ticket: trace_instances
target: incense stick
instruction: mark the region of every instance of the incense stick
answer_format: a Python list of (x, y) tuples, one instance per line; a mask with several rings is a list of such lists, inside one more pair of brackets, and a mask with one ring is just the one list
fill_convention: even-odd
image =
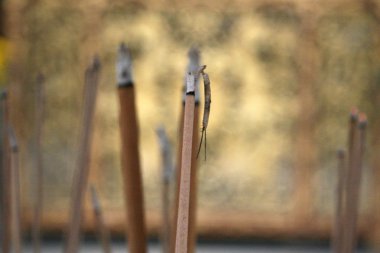
[(109, 232), (105, 224), (102, 209), (95, 189), (91, 184), (90, 188), (92, 204), (95, 220), (97, 231), (103, 250), (104, 253), (111, 253), (111, 248)]
[(337, 198), (335, 214), (335, 224), (332, 231), (332, 248), (335, 253), (341, 252), (342, 244), (342, 237), (344, 221), (343, 218), (344, 193), (344, 189), (345, 185), (343, 184), (345, 177), (346, 173), (345, 154), (344, 150), (337, 150), (337, 181), (336, 194)]
[[(179, 137), (177, 154), (176, 169), (176, 187), (174, 203), (174, 210), (172, 230), (172, 234), (170, 242), (170, 252), (174, 253), (175, 249), (176, 234), (177, 226), (178, 211), (179, 193), (179, 187), (181, 175), (182, 146), (183, 135), (184, 113), (184, 109), (186, 96), (187, 76), (188, 73), (194, 73), (198, 71), (200, 66), (200, 50), (196, 47), (191, 47), (188, 52), (188, 63), (184, 78), (183, 92), (181, 110), (179, 128)], [(192, 180), (191, 191), (192, 193), (190, 197), (189, 226), (189, 232), (190, 236), (189, 243), (189, 252), (192, 252), (196, 239), (194, 225), (196, 222), (196, 207), (197, 191), (196, 180), (194, 183)], [(198, 129), (199, 117), (199, 102), (200, 98), (199, 87), (199, 78), (196, 78), (195, 83), (195, 98), (194, 121), (194, 129)], [(196, 178), (197, 166), (197, 162), (193, 159), (191, 171), (192, 171), (192, 178)], [(198, 141), (199, 136), (198, 131), (195, 131), (193, 135), (193, 145), (196, 149), (196, 144)], [(193, 149), (193, 154), (197, 154), (195, 152)], [(195, 155), (192, 157), (195, 158)], [(194, 208), (193, 210), (192, 205)]]
[(162, 162), (162, 237), (162, 248), (164, 253), (169, 253), (170, 247), (171, 226), (170, 225), (170, 209), (169, 211), (170, 203), (170, 194), (169, 190), (170, 186), (170, 183), (172, 179), (174, 170), (173, 166), (171, 148), (170, 143), (166, 134), (164, 127), (158, 127), (156, 130), (157, 135), (161, 152)]
[(11, 199), (10, 180), (11, 176), (10, 161), (10, 153), (8, 140), (9, 138), (8, 129), (9, 119), (8, 110), (9, 112), (8, 103), (8, 95), (6, 91), (1, 93), (2, 124), (2, 154), (3, 152), (2, 159), (2, 218), (2, 253), (10, 253), (11, 237)]
[(8, 127), (9, 143), (10, 148), (11, 152), (11, 172), (10, 174), (11, 178), (10, 182), (11, 196), (11, 216), (12, 244), (14, 253), (20, 253), (22, 247), (21, 240), (20, 217), (20, 182), (18, 154), (18, 146), (16, 138), (12, 127)]
[(44, 122), (45, 91), (44, 87), (45, 79), (43, 75), (39, 74), (36, 79), (37, 86), (36, 89), (36, 104), (35, 129), (36, 141), (35, 145), (36, 163), (36, 175), (35, 179), (36, 191), (36, 196), (34, 206), (34, 217), (33, 221), (32, 234), (33, 248), (35, 253), (41, 253), (41, 224), (43, 205), (43, 168), (42, 145), (42, 130)]
[(345, 230), (346, 232), (343, 252), (351, 253), (355, 252), (357, 244), (357, 224), (359, 208), (359, 198), (361, 182), (362, 172), (362, 162), (365, 146), (365, 140), (367, 121), (366, 115), (360, 112), (355, 139), (353, 143), (353, 147), (352, 154), (353, 157), (352, 162), (352, 166), (349, 171), (347, 191), (347, 197), (346, 206), (347, 204), (346, 215), (347, 217)]
[(67, 243), (65, 250), (66, 253), (76, 253), (78, 250), (80, 238), (80, 233), (81, 217), (83, 205), (84, 195), (87, 188), (87, 184), (89, 172), (89, 168), (88, 164), (90, 153), (90, 148), (93, 126), (93, 119), (96, 102), (96, 94), (99, 78), (100, 64), (98, 58), (95, 58), (91, 66), (86, 71), (85, 85), (84, 108), (80, 141), (79, 154), (78, 153), (77, 167), (75, 172), (72, 190), (70, 216)]
[(134, 84), (132, 77), (132, 63), (129, 51), (125, 45), (121, 44), (119, 49), (117, 65), (116, 65), (118, 92), (120, 107), (119, 118), (121, 135), (122, 149), (121, 160), (122, 158), (122, 169), (125, 198), (125, 202), (127, 210), (127, 230), (129, 253), (143, 253), (147, 251), (146, 247), (145, 224), (144, 212), (143, 193), (139, 153), (138, 147), (139, 143), (138, 136), (138, 125), (136, 112)]
[(192, 150), (193, 145), (192, 144), (194, 120), (194, 114), (195, 100), (194, 96), (195, 82), (195, 77), (193, 73), (189, 73), (187, 77), (187, 85), (185, 105), (183, 141), (182, 150), (181, 173), (179, 200), (178, 214), (177, 223), (176, 242), (175, 253), (188, 253), (188, 237), (189, 215), (190, 190), (191, 172)]

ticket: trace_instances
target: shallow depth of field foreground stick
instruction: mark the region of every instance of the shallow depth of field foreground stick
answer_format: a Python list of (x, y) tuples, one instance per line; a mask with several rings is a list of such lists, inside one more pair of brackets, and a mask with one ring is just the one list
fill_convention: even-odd
[(365, 137), (366, 133), (367, 119), (365, 114), (361, 113), (359, 116), (358, 128), (353, 145), (353, 149), (352, 156), (353, 154), (352, 166), (348, 172), (347, 186), (346, 215), (347, 218), (344, 231), (346, 231), (343, 246), (343, 253), (352, 253), (356, 251), (357, 241), (357, 224), (359, 208), (359, 198), (361, 182), (362, 166), (362, 162), (364, 153), (365, 145)]
[(1, 131), (2, 139), (2, 180), (1, 184), (2, 190), (2, 201), (1, 205), (2, 211), (1, 231), (2, 247), (2, 253), (10, 253), (11, 237), (11, 197), (10, 180), (11, 176), (10, 159), (9, 139), (8, 128), (9, 121), (8, 110), (8, 95), (6, 91), (3, 91), (0, 98), (1, 99), (2, 119), (2, 133)]
[(176, 236), (176, 242), (175, 253), (188, 253), (188, 236), (189, 214), (190, 190), (191, 173), (192, 151), (192, 143), (194, 123), (195, 93), (195, 77), (193, 73), (188, 73), (187, 78), (187, 84), (185, 104), (184, 122), (183, 135), (182, 156), (181, 167), (181, 175), (179, 191), (179, 199), (178, 212)]
[[(181, 175), (182, 141), (183, 137), (184, 109), (186, 96), (187, 76), (188, 72), (195, 73), (200, 69), (200, 53), (199, 49), (195, 47), (191, 47), (189, 50), (188, 55), (189, 62), (185, 73), (181, 111), (179, 127), (179, 136), (176, 166), (176, 187), (174, 203), (174, 214), (172, 218), (172, 229), (170, 243), (170, 252), (174, 253), (175, 249), (175, 241), (177, 224), (179, 195), (179, 187)], [(192, 177), (191, 186), (189, 220), (189, 244), (188, 250), (192, 253), (196, 240), (196, 213), (197, 191), (197, 181), (192, 179), (197, 179), (197, 166), (196, 157), (195, 157), (198, 139), (199, 135), (197, 131), (194, 131), (193, 136), (193, 158), (191, 172), (191, 179)], [(195, 98), (194, 121), (194, 129), (198, 129), (199, 113), (199, 78), (196, 78), (195, 83)]]
[(122, 151), (121, 155), (122, 163), (122, 169), (125, 200), (127, 211), (127, 232), (129, 253), (143, 253), (147, 251), (146, 246), (145, 225), (143, 195), (142, 182), (138, 147), (139, 143), (138, 134), (139, 136), (135, 102), (135, 93), (132, 75), (132, 63), (129, 51), (125, 45), (121, 43), (118, 54), (118, 60), (116, 65), (118, 92), (120, 106), (119, 119), (121, 135)]
[(42, 131), (44, 119), (45, 93), (44, 87), (45, 79), (43, 75), (39, 74), (37, 77), (36, 97), (35, 130), (35, 134), (36, 138), (35, 143), (36, 165), (36, 171), (35, 184), (36, 190), (35, 192), (36, 196), (34, 204), (34, 215), (32, 231), (32, 237), (34, 253), (41, 253), (41, 224), (43, 205), (43, 169), (42, 146)]
[(95, 188), (91, 185), (90, 189), (91, 195), (91, 199), (95, 220), (97, 233), (98, 233), (104, 253), (111, 253), (111, 248), (109, 232), (106, 227), (105, 224), (102, 210)]
[(80, 237), (81, 216), (84, 200), (84, 196), (87, 189), (87, 184), (89, 172), (89, 163), (90, 151), (93, 126), (93, 120), (96, 102), (96, 96), (99, 78), (100, 64), (98, 58), (95, 58), (91, 66), (86, 71), (85, 78), (84, 101), (84, 105), (80, 143), (76, 170), (74, 176), (72, 191), (68, 233), (67, 238), (67, 243), (64, 253), (74, 253), (78, 252)]
[(11, 209), (12, 239), (13, 253), (20, 253), (22, 248), (21, 244), (20, 211), (20, 174), (19, 176), (18, 146), (16, 138), (13, 129), (10, 127), (8, 127), (9, 140), (9, 144), (11, 152), (11, 178), (10, 182), (11, 186)]
[(156, 131), (158, 138), (162, 159), (162, 237), (161, 235), (163, 253), (169, 253), (170, 241), (171, 232), (170, 221), (171, 214), (170, 211), (170, 183), (172, 179), (174, 170), (172, 159), (171, 146), (165, 131), (164, 127), (158, 127)]
[(346, 173), (345, 154), (344, 150), (337, 150), (337, 181), (336, 194), (337, 198), (335, 210), (335, 223), (332, 230), (332, 248), (334, 253), (338, 253), (341, 252), (342, 245), (343, 221), (343, 208), (344, 200), (343, 202), (344, 188), (344, 184), (343, 184), (345, 177)]

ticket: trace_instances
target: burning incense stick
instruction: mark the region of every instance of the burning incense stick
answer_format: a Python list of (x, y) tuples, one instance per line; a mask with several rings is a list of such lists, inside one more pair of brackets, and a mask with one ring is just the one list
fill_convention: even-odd
[(341, 252), (342, 244), (343, 225), (344, 219), (343, 221), (344, 189), (344, 184), (343, 184), (345, 177), (346, 173), (345, 154), (344, 150), (338, 150), (337, 155), (337, 170), (338, 168), (337, 178), (338, 178), (336, 191), (337, 197), (337, 201), (335, 217), (335, 226), (333, 226), (332, 237), (332, 248), (335, 253)]
[[(172, 234), (170, 242), (170, 252), (174, 253), (175, 249), (175, 239), (176, 233), (178, 212), (179, 192), (179, 187), (181, 175), (181, 171), (180, 167), (182, 158), (182, 143), (183, 135), (184, 113), (184, 109), (186, 94), (186, 87), (187, 73), (194, 73), (199, 70), (200, 64), (200, 53), (199, 49), (195, 47), (190, 47), (188, 54), (188, 58), (189, 60), (186, 71), (184, 80), (182, 103), (180, 119), (179, 130), (179, 141), (177, 157), (177, 167), (176, 184), (177, 188), (174, 203), (174, 210), (172, 230)], [(191, 172), (192, 170), (191, 177), (192, 178), (191, 185), (190, 205), (189, 218), (189, 252), (193, 252), (193, 250), (196, 240), (196, 213), (197, 191), (197, 173), (196, 150), (199, 137), (198, 131), (195, 131), (193, 135), (193, 158)], [(199, 119), (199, 102), (200, 98), (199, 93), (199, 78), (196, 78), (195, 83), (195, 98), (194, 121), (194, 129), (198, 129)]]
[(95, 58), (91, 66), (86, 71), (85, 84), (84, 107), (82, 122), (83, 123), (81, 132), (79, 152), (77, 163), (77, 167), (75, 172), (72, 190), (70, 216), (67, 243), (65, 250), (66, 253), (74, 253), (78, 251), (80, 236), (81, 215), (82, 211), (84, 196), (87, 186), (89, 171), (88, 163), (90, 154), (90, 148), (93, 126), (92, 125), (96, 102), (96, 93), (99, 79), (100, 65), (98, 58)]
[(10, 184), (11, 172), (10, 163), (11, 165), (10, 156), (9, 144), (8, 140), (9, 138), (8, 129), (9, 120), (8, 109), (8, 95), (6, 91), (1, 93), (2, 125), (2, 160), (2, 232), (2, 253), (10, 253), (11, 237), (11, 193)]
[(10, 182), (11, 188), (11, 210), (12, 244), (14, 253), (20, 253), (22, 248), (21, 243), (20, 215), (20, 181), (18, 159), (18, 146), (16, 138), (13, 129), (8, 126), (9, 144), (11, 152), (11, 178)]
[(189, 215), (190, 190), (191, 172), (192, 150), (193, 145), (192, 144), (194, 122), (195, 94), (195, 77), (193, 73), (189, 73), (187, 77), (187, 85), (185, 105), (182, 152), (181, 170), (181, 174), (178, 212), (176, 238), (176, 242), (175, 253), (188, 253), (188, 237)]
[(156, 130), (160, 146), (161, 153), (162, 159), (162, 187), (163, 185), (162, 192), (162, 237), (163, 253), (169, 253), (171, 231), (170, 222), (170, 213), (169, 209), (170, 205), (170, 191), (169, 193), (170, 181), (172, 180), (174, 169), (172, 160), (172, 156), (170, 143), (167, 136), (164, 128), (159, 126)]
[(92, 185), (90, 188), (92, 204), (95, 220), (98, 235), (102, 245), (103, 251), (105, 253), (111, 253), (111, 247), (110, 240), (109, 231), (108, 231), (104, 221), (102, 210), (95, 188)]
[(365, 136), (366, 132), (367, 120), (366, 115), (362, 113), (359, 114), (358, 129), (355, 138), (353, 142), (352, 153), (353, 158), (351, 167), (349, 167), (347, 183), (346, 217), (345, 230), (346, 231), (343, 246), (343, 252), (351, 253), (355, 252), (357, 244), (357, 224), (359, 208), (359, 198), (361, 181), (362, 167), (362, 162), (365, 146)]
[(34, 217), (32, 231), (33, 248), (35, 253), (41, 253), (41, 224), (43, 205), (43, 170), (42, 145), (42, 130), (44, 122), (45, 91), (44, 89), (45, 77), (40, 73), (37, 77), (36, 100), (35, 132), (36, 138), (35, 150), (36, 154), (36, 170), (37, 170), (35, 182), (36, 188), (36, 196), (34, 205)]
[(125, 200), (127, 211), (127, 231), (129, 252), (134, 253), (142, 253), (146, 252), (146, 245), (145, 226), (144, 211), (143, 194), (141, 173), (138, 146), (139, 145), (138, 134), (138, 125), (136, 111), (134, 85), (132, 75), (132, 63), (129, 51), (125, 45), (121, 43), (118, 54), (118, 59), (116, 67), (117, 77), (118, 93), (120, 105), (120, 111), (119, 116), (122, 147), (122, 155), (121, 153), (123, 178), (124, 184)]

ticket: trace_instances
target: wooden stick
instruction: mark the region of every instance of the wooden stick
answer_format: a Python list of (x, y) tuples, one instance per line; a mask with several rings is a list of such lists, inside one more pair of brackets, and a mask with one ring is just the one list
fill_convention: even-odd
[(189, 216), (189, 234), (188, 253), (192, 253), (196, 251), (197, 229), (197, 197), (198, 183), (197, 174), (198, 166), (197, 153), (199, 137), (199, 131), (196, 130), (199, 129), (199, 117), (200, 111), (199, 106), (199, 102), (195, 101), (194, 118), (193, 129), (196, 129), (193, 133), (192, 150), (191, 176), (190, 185), (190, 193)]
[(120, 105), (120, 111), (119, 116), (122, 147), (122, 168), (126, 206), (127, 210), (127, 230), (129, 253), (141, 253), (146, 252), (146, 239), (143, 196), (142, 182), (138, 147), (139, 143), (138, 139), (139, 135), (135, 101), (135, 94), (134, 85), (132, 77), (130, 53), (124, 44), (120, 44), (117, 68), (118, 94)]
[(359, 208), (359, 199), (361, 182), (362, 166), (362, 161), (364, 152), (365, 144), (365, 137), (366, 131), (367, 119), (365, 115), (361, 113), (359, 116), (358, 129), (357, 133), (353, 142), (353, 148), (352, 153), (353, 157), (352, 162), (352, 167), (348, 170), (347, 189), (346, 212), (346, 217), (345, 238), (343, 252), (352, 253), (356, 251), (357, 241), (357, 224)]
[(188, 253), (188, 237), (189, 215), (190, 193), (191, 170), (192, 152), (193, 144), (192, 146), (194, 120), (195, 98), (194, 93), (195, 87), (195, 77), (193, 73), (189, 73), (187, 77), (187, 85), (185, 105), (184, 123), (184, 127), (182, 151), (181, 171), (181, 175), (179, 199), (179, 203), (177, 225), (176, 242), (175, 253)]
[[(181, 110), (179, 128), (179, 137), (177, 154), (176, 171), (176, 187), (174, 203), (174, 210), (171, 241), (170, 248), (170, 252), (175, 253), (175, 246), (177, 226), (178, 213), (179, 195), (179, 189), (181, 174), (182, 146), (183, 135), (184, 115), (184, 109), (186, 96), (187, 76), (188, 73), (194, 73), (199, 70), (200, 64), (200, 53), (199, 49), (195, 47), (191, 47), (188, 52), (188, 63), (185, 75), (185, 80), (183, 88), (183, 93)], [(194, 129), (198, 129), (199, 119), (199, 102), (200, 98), (199, 93), (199, 77), (195, 81), (195, 99), (194, 122)], [(193, 231), (195, 231), (194, 226), (190, 225), (189, 227), (190, 231), (189, 251), (193, 248), (196, 238)], [(197, 189), (196, 182), (190, 187), (194, 188), (190, 201), (191, 201), (190, 206), (194, 206), (196, 209), (196, 193)], [(196, 220), (195, 219), (196, 215), (194, 210), (190, 207), (190, 215), (189, 213), (190, 224), (195, 224)], [(192, 162), (192, 178), (196, 178), (197, 163)], [(193, 136), (193, 145), (198, 142), (199, 134), (196, 130)], [(196, 154), (195, 151), (193, 151), (193, 154)]]
[(33, 248), (35, 253), (41, 253), (41, 224), (43, 205), (43, 168), (42, 145), (42, 130), (44, 122), (45, 91), (44, 86), (45, 80), (44, 75), (40, 74), (37, 76), (36, 99), (35, 129), (36, 141), (35, 145), (36, 165), (36, 178), (35, 176), (36, 196), (34, 206), (34, 217), (32, 230), (32, 234)]
[(95, 220), (97, 231), (103, 250), (104, 253), (111, 253), (111, 249), (110, 238), (109, 232), (105, 224), (102, 210), (95, 188), (91, 185), (90, 189), (91, 195), (92, 204)]
[(337, 150), (337, 181), (336, 194), (337, 198), (335, 214), (335, 224), (332, 231), (332, 248), (335, 253), (341, 252), (343, 227), (343, 221), (342, 216), (343, 218), (344, 192), (344, 186), (343, 182), (345, 181), (346, 169), (345, 158), (345, 154), (344, 150)]
[(9, 142), (9, 146), (11, 151), (11, 178), (10, 182), (11, 196), (11, 210), (12, 244), (14, 253), (20, 253), (22, 248), (21, 240), (20, 205), (20, 184), (19, 179), (20, 181), (18, 158), (18, 146), (16, 138), (13, 129), (10, 127), (8, 127)]
[(171, 150), (170, 143), (166, 134), (164, 127), (160, 127), (156, 129), (156, 131), (160, 146), (161, 153), (162, 159), (162, 187), (163, 185), (162, 192), (162, 247), (164, 253), (170, 253), (170, 245), (171, 227), (170, 220), (171, 214), (169, 209), (170, 205), (170, 183), (172, 180), (174, 169), (172, 159), (172, 155)]
[(96, 57), (91, 66), (86, 71), (84, 105), (84, 109), (82, 121), (83, 125), (81, 131), (80, 144), (76, 170), (75, 172), (72, 190), (70, 216), (67, 243), (65, 250), (66, 253), (76, 253), (78, 250), (80, 238), (80, 233), (81, 217), (83, 205), (84, 195), (87, 188), (87, 184), (89, 172), (89, 167), (88, 163), (90, 155), (91, 140), (93, 127), (93, 120), (96, 102), (96, 94), (99, 79), (100, 63)]
[(1, 233), (2, 237), (2, 253), (10, 253), (11, 239), (11, 199), (10, 180), (11, 176), (10, 161), (10, 153), (8, 140), (9, 136), (8, 131), (9, 118), (8, 111), (9, 111), (8, 104), (8, 95), (5, 90), (1, 95), (2, 119), (2, 167), (2, 229)]

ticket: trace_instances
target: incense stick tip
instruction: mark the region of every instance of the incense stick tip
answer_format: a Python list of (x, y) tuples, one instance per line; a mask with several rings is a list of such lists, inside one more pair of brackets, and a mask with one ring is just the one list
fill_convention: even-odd
[(101, 65), (100, 63), (100, 59), (98, 55), (95, 55), (93, 59), (92, 65), (92, 69), (95, 71), (99, 70)]
[(3, 100), (7, 99), (8, 93), (6, 90), (3, 90), (0, 95), (0, 98)]
[(341, 148), (337, 150), (337, 156), (339, 159), (343, 159), (345, 156), (345, 151)]
[(368, 122), (367, 117), (365, 113), (360, 113), (359, 116), (359, 123), (358, 125), (360, 129), (364, 129), (368, 124)]
[(116, 74), (117, 84), (119, 87), (124, 86), (129, 86), (133, 84), (132, 71), (132, 62), (131, 55), (130, 51), (126, 45), (122, 42), (119, 47), (118, 53), (118, 57), (116, 65)]
[(353, 122), (358, 120), (358, 117), (359, 111), (357, 107), (352, 107), (350, 114), (350, 120)]

